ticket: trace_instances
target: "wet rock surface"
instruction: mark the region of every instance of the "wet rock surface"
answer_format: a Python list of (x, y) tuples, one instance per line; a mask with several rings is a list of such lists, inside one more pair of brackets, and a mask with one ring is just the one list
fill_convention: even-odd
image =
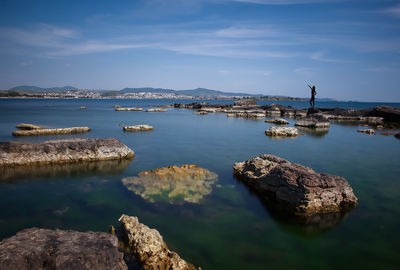
[(158, 231), (147, 226), (139, 222), (137, 217), (133, 217), (125, 215), (122, 215), (119, 220), (121, 224), (117, 232), (119, 237), (124, 243), (126, 252), (131, 253), (139, 263), (143, 269), (159, 269), (182, 270), (191, 270), (197, 269), (196, 267), (182, 259), (177, 253), (168, 249), (167, 245)]
[(35, 228), (31, 228), (19, 232), (15, 235), (0, 242), (0, 269), (17, 269), (21, 270), (26, 269), (92, 269), (129, 269), (123, 259), (123, 253), (118, 250), (118, 241), (116, 237), (108, 233), (96, 232), (82, 232), (58, 230), (52, 230)]
[(295, 137), (299, 135), (301, 135), (300, 134), (296, 128), (292, 127), (278, 127), (274, 126), (265, 131), (265, 133), (267, 136), (276, 137)]
[(212, 185), (216, 182), (218, 175), (195, 165), (189, 165), (185, 164), (180, 167), (176, 166), (171, 166), (148, 171), (141, 172), (135, 177), (128, 177), (122, 179), (123, 184), (131, 191), (148, 201), (153, 202), (162, 201), (172, 203), (180, 203), (184, 202), (199, 203), (203, 197), (211, 193), (212, 191)]
[(123, 126), (123, 130), (126, 131), (135, 132), (144, 131), (148, 131), (153, 130), (153, 127), (149, 125), (136, 125), (132, 126)]
[(276, 118), (274, 119), (270, 119), (265, 121), (265, 122), (274, 124), (279, 125), (285, 125), (289, 124), (289, 121), (286, 120), (281, 118)]
[(118, 160), (127, 158), (131, 158), (134, 156), (134, 152), (121, 142), (113, 138), (99, 139), (77, 139), (55, 140), (39, 143), (7, 142), (0, 142), (0, 166), (7, 165), (47, 164), (68, 163), (84, 161), (105, 160)]
[(358, 129), (357, 132), (362, 133), (368, 134), (372, 135), (375, 134), (375, 133), (374, 129)]
[(241, 162), (235, 163), (234, 168), (234, 174), (242, 181), (263, 200), (273, 207), (294, 215), (312, 216), (318, 214), (340, 212), (348, 211), (356, 206), (358, 200), (349, 184), (343, 177), (327, 174), (317, 173), (308, 167), (293, 163), (273, 155), (264, 154), (257, 157)]
[(144, 108), (138, 107), (123, 108), (114, 106), (115, 107), (116, 107), (115, 111), (142, 111), (143, 109)]
[(298, 126), (312, 128), (329, 128), (330, 126), (330, 124), (326, 117), (322, 115), (312, 115), (314, 116), (309, 116), (298, 120), (296, 121), (295, 126)]
[(31, 136), (50, 135), (54, 135), (73, 134), (89, 132), (91, 129), (87, 127), (69, 127), (71, 128), (67, 128), (47, 129), (40, 129), (20, 130), (14, 131), (13, 134), (15, 136)]

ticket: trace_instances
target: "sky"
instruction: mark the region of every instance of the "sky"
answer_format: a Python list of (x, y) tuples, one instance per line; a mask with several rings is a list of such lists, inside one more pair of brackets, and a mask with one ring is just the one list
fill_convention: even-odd
[(308, 97), (311, 92), (307, 85), (316, 85), (317, 98), (333, 98), (339, 100), (373, 101), (380, 102), (400, 102), (400, 0), (146, 0), (116, 1), (0, 0), (0, 90), (20, 85), (33, 85), (41, 87), (51, 87), (69, 85), (83, 89), (98, 89), (117, 90), (127, 87), (156, 87), (180, 90), (202, 87), (216, 90), (257, 94)]

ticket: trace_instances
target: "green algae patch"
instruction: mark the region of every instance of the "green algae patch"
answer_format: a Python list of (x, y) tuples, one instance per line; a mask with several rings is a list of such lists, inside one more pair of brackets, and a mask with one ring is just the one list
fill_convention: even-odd
[(176, 166), (170, 166), (163, 168), (158, 168), (154, 170), (141, 172), (137, 175), (139, 176), (123, 178), (122, 182), (127, 189), (140, 196), (144, 199), (150, 202), (166, 202), (174, 204), (184, 203), (182, 202), (198, 203), (202, 200), (204, 196), (209, 195), (212, 191), (212, 185), (217, 181), (218, 175), (208, 170), (195, 165), (184, 164), (180, 167)]

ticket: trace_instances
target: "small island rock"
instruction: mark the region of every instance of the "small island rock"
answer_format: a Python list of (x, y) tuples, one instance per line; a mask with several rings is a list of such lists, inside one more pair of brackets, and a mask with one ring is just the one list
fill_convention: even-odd
[(148, 131), (153, 130), (153, 127), (149, 125), (136, 125), (132, 126), (123, 126), (123, 130), (126, 131), (134, 132), (141, 131)]
[(260, 195), (262, 199), (273, 202), (281, 209), (295, 215), (310, 215), (334, 212), (341, 212), (355, 207), (358, 200), (349, 184), (343, 177), (327, 174), (317, 173), (308, 167), (293, 163), (279, 157), (272, 155), (264, 154), (243, 162), (234, 163), (234, 174), (241, 180), (251, 189)]
[(292, 127), (276, 127), (274, 126), (265, 131), (265, 133), (267, 136), (278, 137), (294, 137), (300, 135), (300, 134), (296, 128)]
[(374, 129), (358, 129), (360, 130), (356, 130), (358, 131), (356, 132), (368, 134), (372, 135), (376, 133), (375, 132)]
[(286, 120), (281, 118), (276, 118), (274, 119), (267, 120), (264, 122), (280, 125), (285, 125), (289, 124), (289, 121)]

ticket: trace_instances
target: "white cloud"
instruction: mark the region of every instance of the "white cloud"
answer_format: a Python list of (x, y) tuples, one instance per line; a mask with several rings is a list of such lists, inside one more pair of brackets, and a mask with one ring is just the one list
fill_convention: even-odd
[(382, 10), (381, 12), (391, 15), (395, 17), (400, 18), (400, 4), (398, 4), (394, 6), (393, 7)]
[(345, 59), (339, 59), (326, 57), (324, 52), (320, 51), (316, 52), (315, 52), (310, 55), (310, 58), (314, 60), (323, 62), (338, 63), (348, 63), (353, 62), (353, 61)]

